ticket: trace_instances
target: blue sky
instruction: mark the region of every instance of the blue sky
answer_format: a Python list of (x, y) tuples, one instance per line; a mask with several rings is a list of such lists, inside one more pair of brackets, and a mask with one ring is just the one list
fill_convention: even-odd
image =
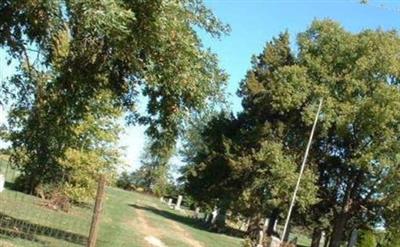
[[(339, 22), (348, 30), (354, 32), (369, 28), (396, 29), (400, 28), (400, 1), (371, 1), (366, 5), (359, 4), (358, 0), (325, 0), (298, 0), (247, 0), (210, 0), (205, 2), (222, 21), (229, 24), (232, 29), (231, 33), (220, 40), (213, 39), (201, 32), (205, 46), (211, 48), (219, 57), (221, 66), (230, 76), (227, 89), (228, 99), (232, 106), (233, 111), (240, 111), (240, 100), (236, 95), (239, 83), (243, 78), (250, 65), (250, 57), (261, 52), (266, 42), (283, 31), (288, 30), (291, 35), (292, 42), (295, 42), (296, 34), (305, 30), (314, 19), (330, 18)], [(139, 159), (145, 140), (144, 127), (128, 127), (121, 139), (121, 145), (126, 146), (126, 160), (131, 168), (137, 168), (140, 164)], [(12, 73), (14, 68), (5, 66), (4, 51), (0, 50), (0, 79)], [(5, 120), (5, 111), (0, 109), (0, 122)], [(179, 164), (179, 160), (175, 158), (172, 163)]]
[(297, 33), (306, 30), (313, 20), (328, 18), (338, 21), (348, 30), (354, 32), (369, 28), (398, 29), (400, 25), (400, 1), (370, 1), (368, 5), (361, 4), (356, 0), (278, 0), (211, 0), (205, 2), (220, 19), (231, 26), (232, 30), (229, 36), (222, 38), (220, 42), (212, 39), (206, 35), (202, 35), (205, 45), (211, 47), (219, 56), (222, 67), (227, 71), (230, 76), (228, 91), (231, 95), (230, 100), (233, 110), (237, 111), (241, 109), (239, 97), (235, 97), (239, 82), (243, 79), (246, 72), (250, 67), (250, 59), (252, 55), (260, 53), (266, 42), (283, 31), (288, 30), (291, 35), (291, 42), (295, 42)]

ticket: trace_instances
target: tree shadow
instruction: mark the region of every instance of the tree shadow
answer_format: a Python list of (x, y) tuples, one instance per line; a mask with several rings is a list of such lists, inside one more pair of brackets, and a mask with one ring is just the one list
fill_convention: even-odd
[(82, 235), (49, 227), (36, 224), (1, 213), (0, 214), (0, 235), (7, 236), (11, 238), (18, 238), (35, 242), (45, 245), (46, 243), (45, 241), (38, 239), (38, 236), (44, 236), (62, 240), (72, 243), (80, 245), (86, 245), (87, 241), (87, 237)]
[(242, 231), (226, 226), (222, 229), (214, 229), (209, 226), (209, 224), (206, 224), (203, 220), (189, 217), (173, 213), (166, 210), (159, 209), (151, 206), (142, 206), (135, 204), (129, 204), (129, 206), (135, 208), (139, 210), (144, 210), (171, 220), (190, 226), (190, 227), (209, 232), (216, 232), (225, 234), (231, 236), (243, 238), (242, 237), (246, 234)]
[(9, 189), (13, 189), (15, 186), (13, 182), (5, 181), (4, 186), (5, 188)]

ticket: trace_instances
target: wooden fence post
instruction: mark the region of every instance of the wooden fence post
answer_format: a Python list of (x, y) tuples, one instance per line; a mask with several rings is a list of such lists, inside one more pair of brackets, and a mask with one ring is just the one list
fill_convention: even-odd
[(92, 219), (91, 225), (87, 247), (95, 247), (97, 238), (100, 220), (101, 212), (102, 212), (104, 196), (106, 180), (104, 175), (101, 175), (101, 176), (98, 182), (98, 186), (97, 191), (95, 204)]

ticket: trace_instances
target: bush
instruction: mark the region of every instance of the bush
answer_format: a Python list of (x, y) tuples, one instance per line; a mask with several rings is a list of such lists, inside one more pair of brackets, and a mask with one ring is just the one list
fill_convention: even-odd
[(132, 185), (131, 176), (125, 171), (121, 173), (117, 180), (116, 185), (119, 188), (126, 190), (130, 190), (130, 189)]
[(61, 210), (65, 212), (69, 211), (71, 207), (71, 202), (70, 198), (66, 195), (62, 187), (58, 185), (54, 184), (52, 185), (48, 184), (46, 185), (41, 185), (37, 186), (35, 190), (35, 194), (45, 201), (44, 207), (45, 206), (50, 209), (57, 210)]
[(377, 246), (377, 242), (376, 237), (373, 231), (371, 230), (362, 230), (361, 232), (357, 243), (357, 247), (375, 247)]
[(400, 231), (397, 229), (391, 229), (387, 231), (386, 231), (384, 235), (379, 243), (379, 246), (384, 247), (400, 247)]

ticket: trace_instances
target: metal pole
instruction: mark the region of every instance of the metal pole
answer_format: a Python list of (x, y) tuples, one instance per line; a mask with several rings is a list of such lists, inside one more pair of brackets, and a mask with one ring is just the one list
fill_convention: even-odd
[(297, 182), (293, 195), (284, 227), (281, 239), (281, 242), (283, 242), (286, 234), (290, 219), (291, 215), (296, 199), (297, 194), (301, 180), (305, 167), (309, 151), (312, 141), (314, 133), (318, 119), (322, 106), (323, 99), (321, 97), (318, 108), (314, 121), (310, 136), (308, 142), (305, 153), (302, 163), (299, 176)]

